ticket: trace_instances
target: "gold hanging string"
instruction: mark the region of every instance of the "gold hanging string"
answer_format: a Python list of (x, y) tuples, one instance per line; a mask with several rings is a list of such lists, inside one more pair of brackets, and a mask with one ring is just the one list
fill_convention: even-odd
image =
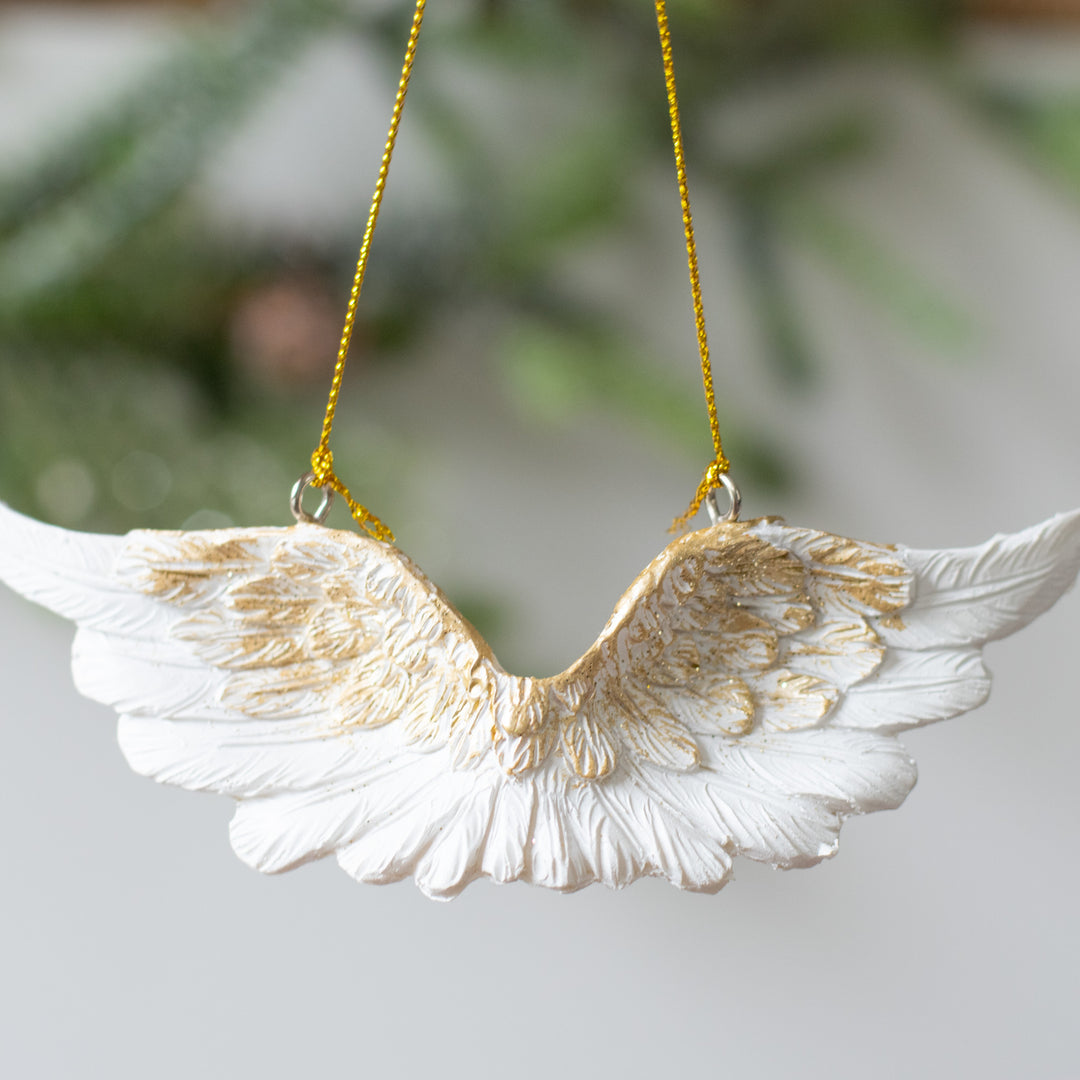
[(680, 115), (675, 79), (673, 54), (665, 0), (655, 0), (656, 15), (662, 54), (680, 199), (684, 226), (693, 308), (709, 422), (716, 457), (706, 469), (688, 510), (672, 523), (672, 532), (682, 530), (697, 513), (710, 491), (722, 485), (719, 477), (729, 471), (730, 464), (723, 450), (716, 405), (710, 356), (702, 297), (695, 238), (686, 171)]
[(395, 538), (391, 530), (372, 512), (357, 502), (334, 471), (333, 458), (329, 445), (344, 372), (353, 333), (358, 303), (368, 264), (372, 240), (378, 219), (410, 80), (427, 0), (416, 0), (416, 7), (405, 54), (387, 138), (360, 250), (349, 299), (319, 444), (311, 456), (312, 478), (311, 483), (315, 486), (332, 489), (344, 498), (355, 520), (364, 530), (377, 539), (393, 542)]
[[(393, 533), (377, 516), (356, 501), (334, 470), (332, 453), (329, 444), (355, 322), (357, 307), (367, 268), (373, 236), (378, 219), (410, 79), (427, 0), (417, 0), (383, 155), (355, 272), (333, 375), (320, 441), (311, 458), (313, 485), (334, 490), (344, 498), (358, 524), (371, 535), (381, 540), (394, 541)], [(716, 458), (707, 466), (689, 509), (672, 524), (672, 532), (681, 529), (695, 516), (710, 491), (721, 485), (720, 476), (729, 472), (730, 464), (723, 450), (717, 413), (687, 178), (671, 41), (665, 0), (654, 0), (662, 54), (680, 199), (682, 210), (694, 315), (709, 422)]]

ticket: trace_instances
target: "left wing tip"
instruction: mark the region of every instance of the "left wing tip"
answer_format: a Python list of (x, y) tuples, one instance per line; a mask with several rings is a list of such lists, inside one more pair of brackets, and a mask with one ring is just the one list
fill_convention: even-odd
[(73, 531), (41, 522), (20, 513), (0, 501), (0, 580), (28, 599), (66, 617), (78, 620), (87, 606), (87, 597), (99, 593), (108, 577), (123, 542), (123, 537)]

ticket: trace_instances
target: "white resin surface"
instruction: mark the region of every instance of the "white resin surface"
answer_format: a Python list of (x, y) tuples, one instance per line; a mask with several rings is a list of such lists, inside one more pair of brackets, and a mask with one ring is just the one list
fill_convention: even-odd
[(990, 689), (981, 646), (1025, 626), (1072, 585), (1080, 565), (1080, 510), (972, 549), (925, 551), (860, 543), (767, 519), (695, 532), (671, 544), (628, 590), (596, 644), (563, 674), (545, 680), (510, 675), (421, 571), (392, 545), (315, 526), (99, 537), (46, 526), (0, 506), (0, 580), (78, 624), (73, 664), (79, 690), (120, 713), (120, 745), (134, 770), (168, 784), (229, 795), (240, 803), (229, 832), (237, 854), (257, 870), (276, 873), (331, 854), (357, 880), (382, 884), (412, 876), (425, 894), (447, 899), (480, 876), (573, 891), (596, 881), (617, 889), (644, 875), (662, 877), (682, 888), (713, 893), (726, 883), (738, 854), (782, 868), (810, 866), (834, 854), (845, 816), (899, 806), (916, 781), (914, 764), (894, 737), (897, 732), (962, 713), (983, 702)]

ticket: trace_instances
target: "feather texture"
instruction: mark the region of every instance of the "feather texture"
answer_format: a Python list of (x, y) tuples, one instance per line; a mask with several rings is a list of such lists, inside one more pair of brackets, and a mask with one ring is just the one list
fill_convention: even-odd
[(410, 876), (432, 897), (450, 898), (479, 876), (570, 891), (596, 881), (617, 889), (642, 876), (661, 876), (681, 888), (712, 892), (726, 883), (736, 854), (787, 868), (811, 865), (835, 853), (844, 817), (899, 806), (915, 782), (915, 767), (893, 734), (975, 708), (990, 692), (981, 646), (1027, 624), (1071, 585), (1080, 569), (1080, 512), (960, 551), (922, 551), (858, 542), (768, 519), (701, 530), (673, 542), (632, 584), (593, 647), (566, 672), (546, 680), (505, 673), (484, 641), (403, 553), (378, 541), (312, 526), (97, 537), (41, 525), (0, 506), (0, 579), (78, 624), (72, 667), (81, 692), (118, 710), (120, 746), (134, 770), (157, 780), (238, 800), (229, 836), (240, 858), (261, 872), (279, 872), (331, 854), (358, 881), (387, 882)]

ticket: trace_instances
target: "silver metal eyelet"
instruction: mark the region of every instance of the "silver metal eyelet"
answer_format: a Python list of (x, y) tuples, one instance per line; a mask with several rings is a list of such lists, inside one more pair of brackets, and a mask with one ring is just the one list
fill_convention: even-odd
[(722, 514), (717, 498), (718, 488), (713, 488), (705, 497), (705, 505), (712, 524), (733, 523), (738, 520), (741, 506), (741, 494), (736, 484), (726, 473), (720, 473), (717, 478), (729, 497), (730, 505), (726, 514)]
[(314, 473), (308, 472), (300, 477), (292, 489), (290, 500), (290, 509), (297, 522), (309, 524), (324, 525), (332, 506), (335, 492), (328, 484), (321, 487), (322, 499), (314, 514), (310, 514), (303, 509), (302, 501), (305, 490), (310, 486), (314, 486), (315, 478)]

